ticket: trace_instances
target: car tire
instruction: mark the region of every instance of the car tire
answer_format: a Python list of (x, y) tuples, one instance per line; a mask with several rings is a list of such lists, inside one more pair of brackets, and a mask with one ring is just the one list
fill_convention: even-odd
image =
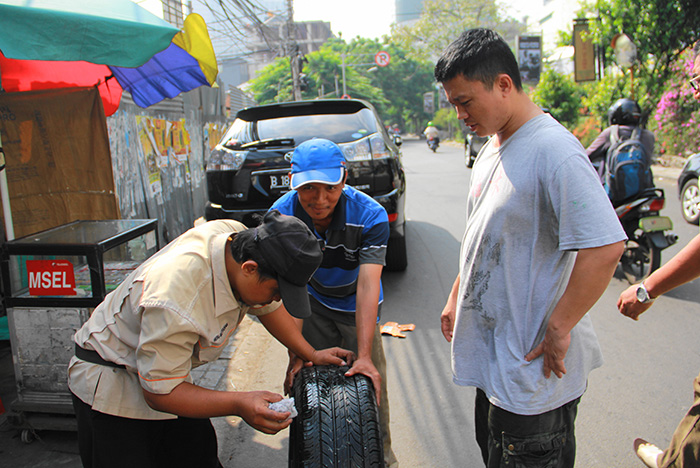
[(298, 413), (290, 427), (289, 468), (320, 468), (324, 467), (347, 468), (359, 467), (364, 468), (379, 468), (384, 466), (382, 438), (378, 420), (378, 410), (371, 380), (366, 376), (359, 374), (349, 377), (344, 377), (349, 367), (323, 366), (315, 366), (302, 369), (295, 379), (292, 391)]
[(681, 193), (681, 206), (682, 214), (686, 222), (695, 225), (700, 224), (700, 189), (698, 186), (698, 179), (693, 178), (687, 181), (683, 186)]
[(386, 256), (386, 264), (385, 269), (389, 271), (404, 271), (407, 267), (407, 257), (406, 240), (405, 235), (403, 236), (391, 237), (388, 242)]

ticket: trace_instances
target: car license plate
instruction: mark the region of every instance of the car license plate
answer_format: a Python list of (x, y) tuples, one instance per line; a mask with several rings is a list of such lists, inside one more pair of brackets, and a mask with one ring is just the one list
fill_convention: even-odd
[(270, 189), (288, 189), (290, 182), (290, 178), (289, 174), (284, 174), (282, 175), (270, 175)]
[(646, 217), (639, 220), (639, 226), (642, 231), (647, 232), (652, 232), (670, 230), (673, 226), (672, 221), (669, 217), (663, 216), (655, 216), (651, 217)]

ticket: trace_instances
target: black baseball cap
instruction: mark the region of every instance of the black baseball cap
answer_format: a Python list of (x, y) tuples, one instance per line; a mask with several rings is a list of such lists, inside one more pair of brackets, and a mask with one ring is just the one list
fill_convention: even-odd
[(293, 216), (282, 215), (278, 210), (271, 210), (264, 216), (261, 224), (255, 228), (255, 239), (261, 254), (277, 275), (277, 279), (282, 300), (286, 308), (292, 316), (303, 319), (311, 316), (311, 311), (307, 288), (307, 284), (321, 263), (323, 254), (320, 242), (303, 221)]

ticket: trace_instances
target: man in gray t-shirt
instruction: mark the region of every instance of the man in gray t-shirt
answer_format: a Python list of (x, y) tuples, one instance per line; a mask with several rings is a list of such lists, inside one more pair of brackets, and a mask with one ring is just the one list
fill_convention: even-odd
[(452, 365), (455, 383), (477, 387), (475, 410), (476, 436), (487, 468), (510, 460), (530, 466), (573, 467), (575, 455), (574, 423), (578, 402), (586, 387), (588, 372), (602, 364), (601, 352), (587, 312), (607, 287), (622, 252), (625, 234), (581, 144), (567, 130), (537, 107), (522, 90), (516, 59), (508, 46), (498, 34), (484, 29), (468, 30), (447, 48), (435, 66), (435, 78), (442, 83), (448, 99), (466, 125), (480, 136), (494, 135), (480, 153), (473, 168), (467, 206), (467, 223), (460, 256), (460, 271), (441, 316), (443, 334), (452, 344)]

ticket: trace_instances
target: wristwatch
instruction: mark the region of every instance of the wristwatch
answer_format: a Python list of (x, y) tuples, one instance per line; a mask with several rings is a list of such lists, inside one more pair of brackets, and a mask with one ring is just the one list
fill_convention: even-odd
[(654, 298), (651, 298), (643, 282), (642, 281), (637, 288), (636, 293), (637, 300), (641, 303), (650, 303), (654, 301)]

